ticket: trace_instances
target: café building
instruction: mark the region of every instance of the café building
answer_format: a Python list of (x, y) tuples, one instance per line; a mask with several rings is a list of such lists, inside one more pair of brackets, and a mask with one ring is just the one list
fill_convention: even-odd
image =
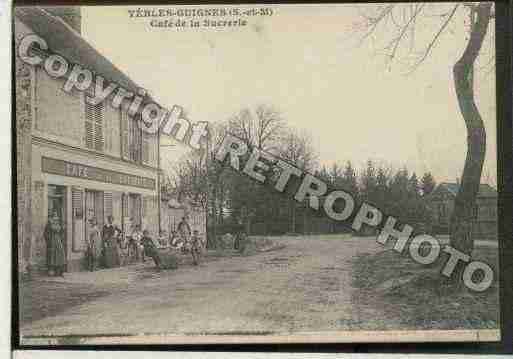
[[(24, 109), (24, 123), (28, 124), (26, 138), (17, 142), (28, 144), (24, 153), (18, 152), (18, 161), (23, 161), (18, 168), (18, 175), (26, 179), (23, 188), (18, 188), (18, 202), (22, 201), (24, 205), (18, 216), (24, 223), (18, 230), (23, 229), (23, 234), (18, 236), (18, 245), (20, 270), (44, 270), (46, 265), (46, 246), (43, 232), (50, 216), (57, 215), (63, 224), (67, 271), (83, 270), (85, 242), (90, 230), (88, 220), (95, 217), (101, 230), (108, 216), (112, 216), (126, 236), (136, 224), (158, 236), (159, 221), (158, 178), (158, 137), (141, 131), (134, 118), (128, 117), (125, 105), (115, 110), (108, 100), (94, 106), (85, 101), (85, 94), (74, 89), (70, 93), (63, 91), (63, 80), (50, 77), (43, 68), (24, 65), (19, 65), (20, 59), (16, 58), (17, 67), (21, 68), (17, 82), (23, 80), (23, 91), (17, 91), (17, 105)], [(52, 53), (58, 53), (70, 61), (88, 68), (108, 81), (114, 81), (130, 91), (136, 92), (138, 87), (133, 81), (90, 45), (81, 35), (80, 8), (27, 8), (17, 8), (15, 14), (15, 42), (19, 42), (25, 34), (35, 33), (46, 40)]]

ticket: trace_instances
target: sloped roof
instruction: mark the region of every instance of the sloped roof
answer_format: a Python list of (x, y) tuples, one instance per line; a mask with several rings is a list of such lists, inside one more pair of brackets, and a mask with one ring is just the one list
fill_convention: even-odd
[[(479, 188), (478, 197), (497, 197), (497, 192), (494, 188), (487, 184), (480, 184)], [(460, 186), (460, 184), (456, 183), (445, 183), (445, 182), (439, 184), (436, 190), (437, 191), (441, 189), (443, 189), (450, 193), (451, 195), (456, 196), (459, 190)]]
[(58, 17), (52, 15), (46, 11), (38, 7), (15, 7), (15, 14), (16, 17), (46, 41), (51, 51), (59, 54), (71, 62), (79, 64), (104, 77), (110, 82), (113, 81), (128, 90), (135, 92), (140, 87), (92, 46), (77, 32), (70, 26)]

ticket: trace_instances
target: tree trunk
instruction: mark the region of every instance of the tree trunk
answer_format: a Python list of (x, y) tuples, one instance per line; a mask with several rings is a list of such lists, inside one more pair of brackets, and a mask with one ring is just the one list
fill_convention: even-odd
[[(453, 71), (455, 88), (459, 107), (467, 129), (467, 153), (459, 190), (455, 200), (454, 210), (451, 218), (450, 235), (450, 244), (455, 248), (470, 255), (473, 249), (472, 224), (481, 177), (486, 148), (486, 134), (482, 119), (475, 102), (472, 77), (474, 63), (479, 53), (486, 35), (491, 16), (491, 3), (481, 3), (470, 10), (475, 12), (475, 21), (471, 26), (470, 38), (462, 56), (454, 66)], [(461, 283), (462, 266), (457, 266), (457, 271), (452, 279), (454, 283)]]

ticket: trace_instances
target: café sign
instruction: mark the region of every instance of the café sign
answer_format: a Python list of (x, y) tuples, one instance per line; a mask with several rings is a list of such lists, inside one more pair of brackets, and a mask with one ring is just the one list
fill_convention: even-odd
[(42, 157), (42, 171), (48, 173), (64, 176), (80, 178), (100, 182), (130, 186), (154, 190), (156, 186), (155, 185), (155, 179), (114, 171), (70, 162), (46, 157)]

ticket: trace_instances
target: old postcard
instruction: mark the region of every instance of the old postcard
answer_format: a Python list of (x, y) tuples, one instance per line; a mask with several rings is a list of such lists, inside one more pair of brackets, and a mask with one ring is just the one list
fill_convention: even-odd
[(19, 292), (18, 324), (21, 344), (111, 344), (500, 341), (498, 265), (495, 22), (493, 2), (473, 3), (441, 3), (136, 6), (16, 6), (13, 13), (14, 37), (17, 208), (16, 245)]

